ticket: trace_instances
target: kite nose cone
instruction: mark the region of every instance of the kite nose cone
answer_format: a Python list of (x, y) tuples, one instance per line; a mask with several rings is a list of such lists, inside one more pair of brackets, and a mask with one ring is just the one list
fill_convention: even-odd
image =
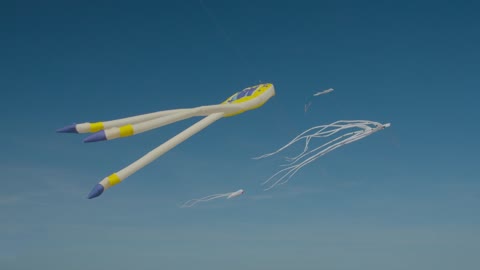
[(101, 184), (97, 184), (91, 191), (88, 195), (88, 199), (92, 199), (99, 196), (103, 193), (104, 189), (104, 188)]
[(87, 137), (82, 141), (85, 143), (94, 142), (107, 140), (106, 135), (104, 130), (102, 130)]
[(76, 129), (76, 124), (72, 124), (72, 125), (67, 126), (56, 130), (57, 133), (78, 133), (78, 131)]

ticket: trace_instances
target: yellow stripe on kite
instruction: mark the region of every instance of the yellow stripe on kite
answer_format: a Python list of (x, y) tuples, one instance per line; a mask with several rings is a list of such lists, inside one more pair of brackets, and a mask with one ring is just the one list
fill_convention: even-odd
[(132, 125), (130, 124), (128, 125), (126, 125), (119, 128), (120, 130), (120, 137), (125, 137), (134, 135), (134, 130)]
[(95, 123), (90, 123), (90, 132), (97, 132), (104, 129), (104, 126), (102, 122), (97, 122)]
[(108, 177), (108, 181), (111, 187), (112, 186), (113, 186), (121, 182), (121, 180), (118, 176), (118, 175), (114, 173), (115, 174), (113, 174), (109, 176)]

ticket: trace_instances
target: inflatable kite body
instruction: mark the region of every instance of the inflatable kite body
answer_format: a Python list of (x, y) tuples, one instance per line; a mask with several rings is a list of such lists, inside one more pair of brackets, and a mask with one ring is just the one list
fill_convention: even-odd
[(259, 108), (275, 95), (275, 90), (272, 84), (268, 83), (250, 87), (236, 93), (222, 103), (217, 105), (203, 106), (186, 109), (179, 109), (162, 111), (120, 119), (110, 121), (91, 123), (84, 123), (68, 126), (58, 130), (56, 132), (69, 133), (95, 133), (85, 138), (84, 142), (92, 142), (108, 140), (135, 135), (144, 132), (186, 119), (198, 116), (207, 116), (183, 131), (123, 169), (105, 178), (96, 185), (88, 196), (89, 199), (97, 197), (102, 194), (105, 190), (121, 182), (131, 175), (190, 137), (221, 118), (233, 116), (254, 109)]

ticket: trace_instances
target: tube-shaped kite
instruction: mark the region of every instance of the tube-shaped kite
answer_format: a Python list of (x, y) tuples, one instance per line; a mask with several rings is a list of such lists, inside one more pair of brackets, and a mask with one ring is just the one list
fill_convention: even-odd
[(250, 87), (236, 93), (222, 103), (217, 105), (204, 106), (187, 109), (168, 110), (104, 122), (74, 124), (57, 130), (57, 132), (68, 133), (81, 133), (96, 132), (88, 137), (83, 142), (91, 142), (108, 140), (135, 135), (144, 132), (166, 125), (189, 118), (197, 116), (207, 116), (151, 151), (136, 161), (121, 170), (106, 177), (97, 184), (88, 195), (89, 200), (90, 199), (100, 196), (105, 190), (119, 183), (190, 137), (221, 118), (232, 116), (260, 107), (276, 94), (273, 84), (266, 83)]
[[(292, 158), (286, 158), (291, 162), (283, 166), (287, 168), (279, 170), (263, 183), (264, 184), (274, 181), (266, 190), (268, 190), (274, 187), (288, 182), (290, 178), (298, 172), (301, 168), (314, 161), (320, 157), (340, 147), (364, 138), (376, 132), (384, 129), (390, 126), (390, 123), (383, 124), (376, 122), (364, 120), (341, 120), (330, 124), (313, 127), (301, 133), (284, 146), (273, 152), (254, 158), (255, 159), (262, 159), (276, 154), (288, 148), (297, 142), (305, 139), (305, 143), (304, 150), (298, 155)], [(312, 138), (323, 138), (328, 137), (349, 129), (355, 130), (343, 134), (309, 151), (309, 145)]]
[(316, 93), (314, 94), (313, 95), (313, 96), (317, 96), (329, 93), (335, 90), (332, 88), (330, 88)]
[(237, 197), (245, 193), (244, 192), (243, 188), (234, 192), (225, 193), (221, 194), (215, 194), (211, 195), (198, 199), (192, 199), (184, 203), (181, 207), (184, 208), (188, 208), (193, 206), (196, 204), (201, 202), (205, 202), (220, 198), (224, 198), (229, 199)]
[(312, 103), (312, 99), (315, 97), (329, 93), (334, 91), (334, 89), (332, 88), (330, 88), (319, 92), (317, 92), (308, 98), (304, 106), (304, 109), (305, 113), (306, 113), (308, 109), (311, 105)]

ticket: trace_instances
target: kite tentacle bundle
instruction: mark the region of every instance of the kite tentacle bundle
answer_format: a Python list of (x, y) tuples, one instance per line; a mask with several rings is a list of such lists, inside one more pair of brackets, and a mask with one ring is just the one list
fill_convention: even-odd
[[(288, 158), (286, 159), (292, 162), (282, 165), (287, 167), (278, 171), (261, 184), (264, 185), (270, 182), (278, 176), (281, 176), (269, 186), (266, 190), (268, 190), (278, 185), (287, 183), (301, 168), (314, 161), (320, 157), (340, 147), (366, 137), (391, 125), (389, 123), (385, 124), (364, 120), (341, 120), (328, 125), (324, 125), (313, 127), (301, 133), (284, 146), (273, 152), (254, 158), (255, 159), (265, 158), (276, 154), (284, 150), (299, 141), (305, 139), (305, 144), (303, 152), (292, 158)], [(336, 134), (341, 131), (354, 128), (359, 129), (355, 131), (349, 132), (339, 136), (309, 151), (309, 145), (312, 138), (325, 138)]]
[[(306, 144), (303, 153), (308, 149), (308, 144), (313, 137), (327, 137), (332, 135), (344, 129), (350, 128), (354, 126), (353, 124), (347, 124), (354, 121), (341, 120), (327, 125), (318, 126), (310, 128), (303, 132), (298, 135), (287, 144), (274, 152), (268, 153), (258, 157), (254, 157), (253, 159), (260, 159), (268, 157), (278, 153), (284, 150), (290, 146), (303, 139), (306, 139)], [(311, 135), (304, 135), (315, 130), (320, 129)], [(329, 131), (323, 131), (333, 127), (337, 128)], [(292, 160), (297, 157), (287, 158), (287, 160)]]

